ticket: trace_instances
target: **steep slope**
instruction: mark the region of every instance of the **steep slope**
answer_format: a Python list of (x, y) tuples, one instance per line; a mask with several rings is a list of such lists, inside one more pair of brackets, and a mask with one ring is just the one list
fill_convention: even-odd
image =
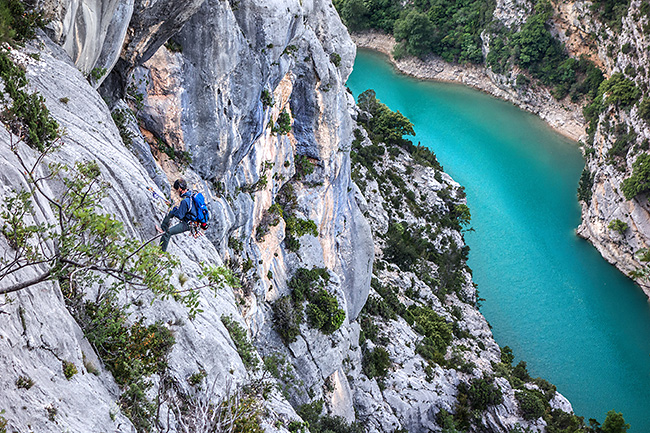
[[(2, 352), (0, 409), (10, 431), (208, 431), (206, 415), (235, 401), (244, 411), (244, 420), (271, 432), (303, 428), (300, 416), (316, 430), (322, 413), (344, 418), (321, 418), (350, 429), (349, 421), (362, 422), (369, 431), (428, 431), (452, 422), (471, 430), (507, 431), (518, 424), (542, 431), (546, 421), (523, 412), (517, 395), (570, 412), (570, 405), (546, 382), (531, 383), (520, 366), (516, 377), (506, 350), (504, 358), (476, 306), (459, 223), (468, 217), (460, 188), (425, 155), (423, 165), (416, 163), (417, 156), (394, 145), (369, 165), (361, 167), (358, 156), (375, 148), (357, 125), (358, 112), (345, 84), (356, 50), (330, 1), (197, 1), (182, 5), (173, 1), (43, 2), (52, 19), (48, 33), (8, 56), (27, 72), (31, 92), (38, 92), (64, 132), (61, 148), (43, 161), (68, 164), (94, 159), (108, 188), (100, 209), (122, 223), (129, 237), (141, 242), (150, 239), (167, 209), (170, 185), (179, 175), (207, 197), (212, 213), (211, 228), (198, 239), (185, 234), (171, 238), (170, 251), (180, 262), (170, 276), (175, 292), (165, 299), (138, 290), (121, 291), (115, 299), (128, 315), (118, 330), (154, 330), (174, 340), (145, 384), (127, 382), (87, 321), (107, 283), (94, 281), (76, 298), (63, 279), (55, 279), (6, 296), (0, 310)], [(203, 263), (232, 271), (239, 280), (214, 291), (204, 287), (198, 292), (196, 317), (175, 297), (200, 284)], [(11, 148), (18, 138), (2, 127), (2, 187), (4, 196), (29, 183)], [(404, 242), (418, 225), (430, 224), (424, 262)], [(48, 202), (38, 196), (31, 219), (38, 224), (56, 219)], [(0, 280), (0, 289), (35, 275), (37, 271), (29, 271)], [(35, 161), (39, 152), (21, 142), (17, 150), (26, 160)], [(2, 236), (2, 258), (11, 257), (15, 248)], [(53, 195), (63, 189), (58, 179), (45, 182)], [(128, 366), (139, 365), (142, 354), (123, 362)], [(357, 186), (352, 180), (351, 148), (354, 156)], [(397, 259), (407, 247), (407, 266)], [(485, 400), (476, 397), (482, 390), (495, 397)], [(374, 255), (381, 258), (373, 276)]]

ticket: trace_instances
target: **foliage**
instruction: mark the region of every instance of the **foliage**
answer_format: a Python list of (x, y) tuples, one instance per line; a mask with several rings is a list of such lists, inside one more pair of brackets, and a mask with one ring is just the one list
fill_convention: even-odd
[[(228, 381), (225, 396), (217, 390), (217, 380), (207, 386), (198, 388), (189, 394), (179, 391), (179, 386), (167, 375), (163, 382), (163, 391), (160, 396), (166, 404), (167, 414), (161, 413), (160, 418), (174, 419), (177, 431), (199, 433), (227, 432), (232, 433), (263, 433), (262, 422), (263, 409), (262, 402), (267, 388), (257, 381), (241, 386), (234, 387)], [(158, 428), (149, 431), (159, 431)]]
[(396, 48), (395, 53), (399, 55), (395, 56), (399, 58), (402, 51), (406, 54), (413, 56), (421, 57), (429, 53), (432, 49), (435, 42), (434, 37), (436, 33), (433, 24), (425, 13), (421, 12), (416, 9), (412, 9), (407, 12), (405, 11), (399, 19), (395, 22), (394, 31), (394, 36), (397, 41), (403, 41), (401, 48)]
[(180, 43), (173, 39), (168, 39), (166, 43), (164, 45), (170, 52), (175, 53), (182, 53), (183, 49)]
[(611, 410), (607, 413), (606, 418), (601, 427), (601, 433), (626, 433), (630, 426), (629, 424), (625, 423), (622, 413)]
[(376, 346), (373, 350), (364, 350), (362, 361), (362, 372), (369, 378), (383, 378), (387, 375), (388, 371), (392, 364), (388, 351), (384, 348), (380, 346)]
[(273, 303), (273, 321), (274, 327), (284, 342), (288, 344), (295, 342), (300, 334), (300, 325), (303, 320), (303, 308), (301, 303), (293, 303), (291, 296), (286, 296), (279, 299)]
[(599, 94), (605, 95), (604, 104), (607, 105), (613, 104), (622, 107), (628, 107), (633, 104), (639, 99), (641, 92), (634, 82), (621, 73), (614, 73), (608, 80), (601, 82), (599, 89)]
[(347, 423), (343, 417), (335, 416), (321, 415), (323, 404), (322, 399), (312, 403), (303, 405), (298, 408), (296, 412), (307, 424), (311, 433), (362, 433), (365, 431), (361, 425), (356, 423)]
[(545, 407), (543, 399), (538, 391), (524, 389), (515, 393), (515, 396), (518, 402), (523, 418), (527, 420), (532, 420), (537, 419), (543, 416), (545, 412)]
[(74, 375), (78, 373), (78, 372), (77, 368), (75, 364), (69, 361), (63, 359), (62, 364), (63, 372), (66, 379), (70, 380)]
[(591, 9), (603, 22), (616, 29), (620, 28), (622, 24), (622, 17), (626, 14), (630, 4), (630, 0), (594, 0), (592, 3)]
[(288, 287), (291, 291), (291, 296), (281, 298), (273, 304), (274, 316), (274, 326), (286, 343), (294, 342), (300, 333), (299, 326), (303, 319), (303, 301), (308, 301), (306, 311), (309, 325), (326, 334), (330, 334), (336, 331), (344, 321), (345, 313), (339, 306), (337, 299), (325, 290), (330, 278), (326, 268), (315, 268), (311, 269), (299, 268), (288, 283)]
[(341, 56), (337, 53), (334, 52), (330, 54), (330, 61), (337, 67), (339, 67), (341, 62)]
[(34, 385), (34, 381), (30, 378), (28, 376), (24, 376), (20, 375), (16, 381), (16, 384), (17, 388), (24, 389), (29, 389)]
[(271, 93), (268, 89), (263, 89), (260, 98), (262, 102), (264, 107), (271, 106), (273, 105), (274, 101), (273, 102), (273, 97)]
[(172, 160), (184, 167), (189, 166), (192, 162), (192, 158), (190, 152), (176, 149), (171, 145), (160, 139), (156, 140), (156, 147), (158, 151), (164, 153)]
[(314, 294), (308, 296), (309, 302), (306, 309), (308, 322), (311, 327), (318, 329), (325, 334), (331, 334), (340, 328), (345, 318), (345, 311), (339, 307), (338, 301), (335, 296), (331, 295), (324, 289), (320, 289)]
[(28, 93), (27, 88), (28, 82), (24, 70), (14, 64), (5, 50), (0, 50), (0, 78), (5, 82), (4, 90), (12, 100), (12, 104), (1, 114), (0, 119), (12, 133), (23, 139), (29, 146), (42, 152), (51, 146), (59, 135), (59, 125), (51, 116), (45, 104), (44, 98), (38, 93)]
[(24, 1), (18, 0), (3, 0), (0, 4), (0, 43), (12, 42), (16, 42), (20, 43), (35, 38), (35, 29), (44, 27), (46, 22), (41, 11), (33, 10), (26, 10)]
[(614, 219), (609, 223), (608, 227), (609, 229), (617, 232), (622, 235), (623, 235), (626, 230), (628, 229), (628, 225), (624, 222), (619, 219)]
[(424, 337), (417, 347), (415, 351), (428, 361), (433, 363), (444, 364), (444, 358), (447, 348), (453, 337), (452, 328), (444, 319), (427, 306), (420, 306), (413, 304), (408, 309), (407, 321), (412, 325), (413, 329)]
[(630, 200), (640, 194), (650, 191), (650, 154), (643, 153), (636, 158), (632, 165), (633, 170), (631, 176), (622, 182), (622, 190), (626, 199)]
[(287, 112), (286, 107), (279, 115), (276, 121), (272, 127), (272, 132), (281, 135), (287, 135), (291, 130), (291, 115)]
[(119, 109), (112, 111), (111, 115), (116, 126), (117, 127), (123, 142), (127, 147), (132, 145), (135, 135), (132, 131), (128, 129), (127, 124), (128, 118), (130, 115), (134, 119), (133, 114), (130, 110), (122, 109)]
[(650, 123), (650, 97), (646, 97), (640, 102), (639, 106), (638, 111), (639, 118), (640, 117), (648, 123)]
[(106, 74), (107, 70), (106, 68), (100, 67), (95, 67), (90, 71), (89, 76), (92, 80), (96, 82), (102, 77)]
[(586, 165), (583, 170), (580, 178), (577, 192), (578, 200), (583, 201), (588, 204), (590, 204), (592, 195), (592, 188), (594, 179), (594, 175), (590, 172), (588, 167)]
[(98, 302), (86, 302), (84, 310), (80, 312), (78, 319), (85, 334), (123, 391), (119, 401), (123, 411), (136, 427), (139, 432), (146, 432), (150, 430), (152, 420), (155, 414), (155, 406), (148, 398), (146, 393), (153, 383), (146, 378), (152, 374), (163, 372), (167, 365), (167, 357), (175, 342), (172, 332), (160, 322), (145, 325), (143, 317), (131, 324), (129, 322), (129, 313), (112, 298), (106, 298)]
[(296, 177), (299, 179), (303, 179), (307, 176), (313, 173), (315, 169), (315, 164), (311, 162), (311, 160), (305, 155), (297, 154), (294, 161), (295, 165), (296, 173)]
[(231, 317), (223, 315), (221, 319), (222, 322), (227, 329), (241, 359), (246, 368), (253, 369), (257, 368), (259, 361), (258, 357), (257, 357), (255, 348), (249, 340), (245, 330), (238, 322), (234, 321)]
[(381, 142), (388, 144), (403, 144), (405, 140), (403, 138), (404, 135), (415, 135), (412, 123), (398, 111), (394, 112), (376, 98), (375, 90), (369, 89), (358, 96), (358, 105), (360, 109), (368, 113), (371, 116), (360, 116), (361, 122), (364, 126), (374, 144)]
[(502, 403), (503, 399), (502, 393), (499, 387), (494, 384), (494, 380), (489, 378), (475, 378), (470, 383), (467, 392), (470, 404), (472, 409), (484, 411), (490, 406), (493, 406)]

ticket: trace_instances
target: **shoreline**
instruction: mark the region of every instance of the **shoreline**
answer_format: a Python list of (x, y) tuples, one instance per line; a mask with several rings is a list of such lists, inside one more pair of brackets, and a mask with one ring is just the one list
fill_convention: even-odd
[(367, 49), (378, 52), (387, 56), (390, 63), (401, 73), (418, 79), (461, 84), (468, 86), (514, 104), (518, 107), (540, 117), (547, 125), (560, 134), (574, 141), (579, 141), (585, 137), (586, 123), (582, 114), (582, 106), (566, 101), (556, 101), (547, 88), (535, 87), (524, 89), (516, 89), (513, 84), (518, 73), (518, 69), (513, 70), (510, 77), (495, 74), (483, 67), (472, 65), (451, 64), (438, 57), (431, 55), (423, 60), (415, 57), (410, 57), (396, 60), (391, 53), (396, 42), (393, 36), (373, 31), (359, 33), (351, 33), (351, 38), (358, 48)]

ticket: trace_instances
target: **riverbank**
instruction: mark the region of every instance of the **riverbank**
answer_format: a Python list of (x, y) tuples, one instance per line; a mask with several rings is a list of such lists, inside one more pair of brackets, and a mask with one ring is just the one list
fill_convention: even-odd
[(570, 139), (578, 141), (584, 137), (586, 123), (582, 113), (582, 107), (567, 100), (557, 101), (550, 93), (548, 89), (535, 86), (517, 87), (515, 83), (519, 70), (515, 68), (508, 76), (496, 74), (485, 68), (470, 64), (466, 65), (452, 64), (432, 55), (423, 60), (415, 57), (396, 59), (391, 54), (396, 43), (395, 39), (390, 35), (374, 31), (351, 34), (357, 47), (381, 52), (389, 57), (390, 61), (400, 72), (419, 79), (458, 83), (466, 85), (512, 103), (522, 109), (537, 115), (556, 131)]

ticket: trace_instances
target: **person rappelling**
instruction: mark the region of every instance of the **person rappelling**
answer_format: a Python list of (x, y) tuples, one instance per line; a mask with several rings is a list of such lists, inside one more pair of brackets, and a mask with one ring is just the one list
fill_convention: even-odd
[[(179, 234), (188, 231), (195, 237), (202, 235), (198, 228), (205, 230), (208, 228), (209, 212), (202, 194), (188, 189), (187, 183), (184, 179), (180, 178), (174, 182), (173, 187), (181, 197), (181, 201), (179, 205), (174, 207), (167, 213), (162, 222), (160, 227), (155, 227), (162, 235), (160, 245), (162, 251), (166, 252), (171, 236)], [(170, 228), (171, 217), (177, 218), (180, 222)]]

